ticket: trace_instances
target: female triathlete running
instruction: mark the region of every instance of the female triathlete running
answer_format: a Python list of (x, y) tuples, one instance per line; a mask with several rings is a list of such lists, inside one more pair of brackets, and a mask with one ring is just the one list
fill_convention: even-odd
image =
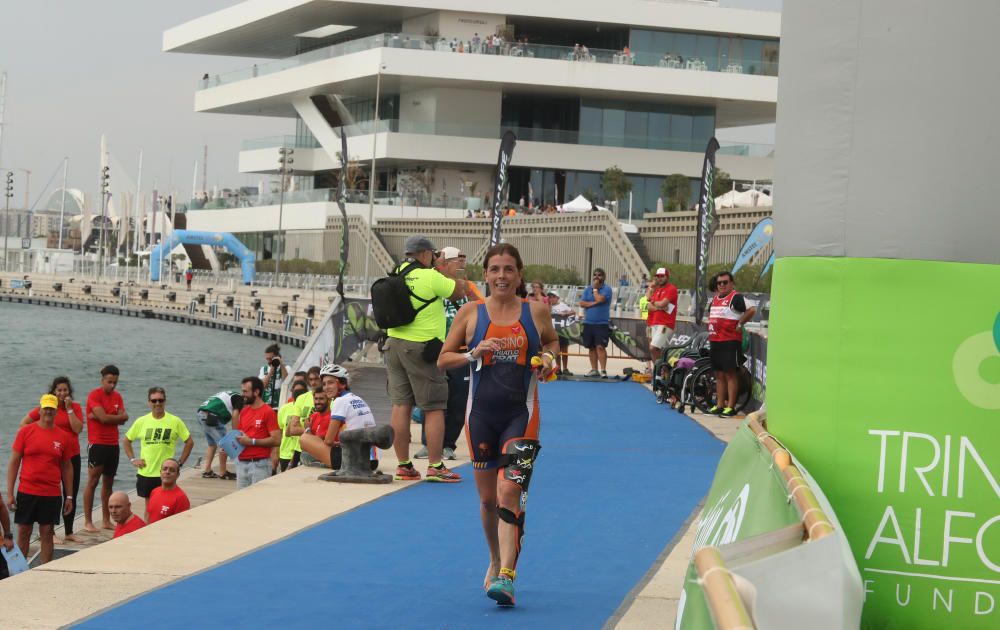
[[(539, 404), (536, 390), (539, 379), (545, 379), (554, 371), (559, 342), (546, 304), (522, 299), (517, 292), (523, 289), (523, 262), (516, 248), (509, 244), (492, 246), (485, 254), (484, 267), (489, 296), (485, 300), (466, 304), (458, 312), (438, 360), (440, 369), (453, 369), (469, 363), (471, 377), (466, 429), (480, 501), (481, 518), (490, 555), (490, 562), (484, 584), (488, 596), (500, 605), (514, 605), (513, 581), (524, 528), (524, 507), (534, 462), (538, 454)], [(542, 364), (537, 373), (532, 370), (531, 359), (540, 355)], [(467, 353), (458, 352), (465, 344), (471, 349)]]

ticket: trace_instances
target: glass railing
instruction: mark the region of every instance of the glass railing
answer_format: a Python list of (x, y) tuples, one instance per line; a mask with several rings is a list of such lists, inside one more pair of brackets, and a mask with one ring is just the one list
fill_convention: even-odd
[(242, 143), (242, 150), (251, 150), (283, 147), (290, 148), (320, 148), (319, 142), (312, 138), (305, 138), (288, 135), (283, 135), (244, 140)]
[(777, 76), (778, 62), (733, 58), (724, 55), (719, 57), (686, 57), (682, 55), (633, 52), (510, 42), (505, 42), (498, 46), (491, 46), (484, 42), (402, 34), (380, 34), (337, 44), (284, 59), (258, 64), (251, 67), (225, 73), (204, 76), (200, 84), (201, 90), (270, 74), (328, 59), (376, 48), (398, 48), (460, 54), (479, 54), (539, 59), (562, 60), (570, 62), (627, 65), (696, 71), (704, 71), (758, 75)]
[[(478, 125), (442, 122), (422, 122), (389, 119), (377, 121), (364, 121), (346, 127), (348, 137), (391, 132), (474, 138), (499, 139), (506, 130), (512, 130), (519, 140), (540, 142), (695, 152), (703, 152), (708, 140), (702, 139), (659, 137), (637, 134), (598, 134), (569, 130), (547, 129), (498, 125)], [(723, 154), (756, 157), (767, 157), (773, 153), (774, 145), (734, 143), (722, 143), (719, 152)], [(243, 149), (297, 145), (279, 143), (272, 138), (244, 141)], [(318, 147), (317, 143), (308, 146)]]
[[(478, 197), (472, 196), (471, 199), (463, 196), (442, 194), (437, 196), (424, 193), (404, 193), (393, 191), (374, 191), (374, 205), (380, 205), (437, 208), (479, 209)], [(194, 199), (188, 202), (188, 209), (192, 211), (241, 208), (252, 208), (282, 204), (281, 194), (275, 192), (262, 195), (239, 195), (206, 200), (202, 199)], [(314, 189), (285, 192), (283, 204), (291, 204), (311, 202), (336, 202), (338, 191), (334, 189)], [(347, 190), (346, 203), (369, 204), (369, 191), (365, 189)]]

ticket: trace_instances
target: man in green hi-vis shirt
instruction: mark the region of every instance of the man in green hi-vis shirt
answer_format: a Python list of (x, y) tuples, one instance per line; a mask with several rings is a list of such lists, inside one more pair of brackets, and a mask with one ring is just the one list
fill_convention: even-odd
[(996, 27), (1000, 22), (1000, 2), (819, 0), (783, 4), (775, 170), (775, 252), (767, 374), (768, 430), (783, 442), (810, 471), (831, 502), (857, 563), (865, 594), (862, 628), (1000, 628), (1000, 320), (1000, 246), (1000, 218), (993, 174), (1000, 161), (1000, 110), (997, 91)]

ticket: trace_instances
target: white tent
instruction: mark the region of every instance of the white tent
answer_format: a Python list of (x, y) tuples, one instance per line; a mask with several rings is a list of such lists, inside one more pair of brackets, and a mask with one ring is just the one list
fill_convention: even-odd
[(562, 205), (557, 209), (561, 212), (586, 212), (592, 210), (593, 204), (582, 195), (578, 195), (575, 199)]
[(770, 196), (762, 192), (754, 190), (749, 190), (741, 192), (730, 191), (720, 196), (715, 199), (717, 208), (738, 208), (761, 207), (769, 207), (773, 205), (772, 200)]

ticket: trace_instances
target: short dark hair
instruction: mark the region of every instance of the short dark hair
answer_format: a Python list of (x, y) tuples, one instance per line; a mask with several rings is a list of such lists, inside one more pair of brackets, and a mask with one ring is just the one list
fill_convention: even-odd
[[(319, 387), (313, 390), (313, 394), (321, 394), (326, 395), (325, 390), (321, 387)], [(343, 381), (343, 379), (339, 379), (337, 380)]]
[(120, 371), (116, 366), (112, 364), (108, 364), (102, 368), (100, 373), (102, 377), (109, 375), (120, 376)]
[(304, 378), (307, 376), (307, 372), (302, 370), (298, 370), (300, 371), (296, 371), (293, 375), (293, 378), (297, 378), (300, 377)]
[(165, 388), (158, 386), (152, 386), (148, 390), (147, 398), (151, 397), (155, 393), (162, 393), (166, 399)]
[(319, 375), (321, 370), (320, 366), (316, 365), (312, 366), (308, 370), (307, 374), (311, 376), (314, 375), (318, 376)]
[(262, 394), (264, 387), (262, 380), (258, 377), (254, 376), (244, 378), (241, 382), (241, 384), (245, 384), (250, 383), (252, 392), (258, 392)]
[(598, 274), (598, 273), (606, 277), (607, 275), (604, 269), (599, 267), (593, 269), (592, 275), (594, 274)]
[(279, 344), (275, 343), (270, 345), (265, 348), (265, 353), (269, 353), (280, 356), (280, 348)]

